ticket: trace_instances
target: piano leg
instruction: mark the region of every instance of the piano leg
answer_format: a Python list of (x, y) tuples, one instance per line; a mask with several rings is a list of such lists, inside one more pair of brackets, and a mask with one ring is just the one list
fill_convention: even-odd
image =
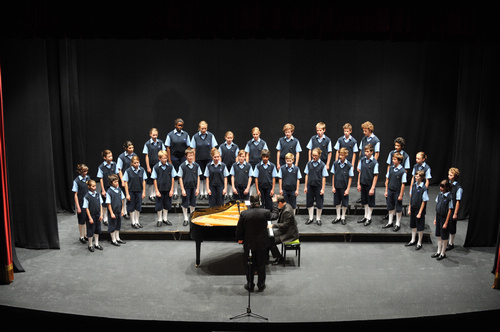
[(200, 259), (201, 243), (203, 241), (198, 241), (197, 239), (196, 244), (196, 260), (195, 267), (199, 267), (200, 265)]

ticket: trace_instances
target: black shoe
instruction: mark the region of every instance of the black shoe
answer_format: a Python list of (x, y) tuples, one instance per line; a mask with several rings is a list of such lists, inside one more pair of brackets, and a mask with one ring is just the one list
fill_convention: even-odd
[(106, 226), (108, 226), (108, 221), (106, 220), (107, 221), (103, 221), (103, 224)]
[(258, 285), (258, 290), (259, 292), (263, 292), (266, 287), (266, 285), (264, 284), (262, 285)]
[(371, 223), (371, 219), (367, 219), (365, 223), (364, 222), (364, 226), (369, 226)]
[(362, 219), (357, 221), (357, 223), (364, 223), (368, 220), (365, 218)]
[(174, 194), (172, 198), (174, 199), (172, 200), (176, 200), (180, 197), (179, 196), (178, 194)]
[(345, 219), (341, 219), (341, 223), (342, 225), (346, 225), (346, 219), (344, 218)]
[(119, 246), (121, 245), (117, 242), (113, 242), (112, 240), (111, 244), (114, 246), (120, 247)]
[(399, 231), (401, 227), (399, 226), (401, 225), (396, 225), (395, 227), (394, 225), (393, 232), (395, 232)]
[(162, 225), (162, 221), (157, 221), (157, 227), (161, 227)]
[(126, 241), (124, 241), (120, 239), (120, 240), (115, 241), (120, 244), (126, 244)]
[(188, 220), (184, 220), (183, 222), (183, 226), (187, 226), (188, 224)]
[(446, 258), (446, 255), (441, 255), (435, 260), (439, 260), (437, 261), (442, 260)]
[(361, 203), (361, 198), (360, 198), (355, 202), (357, 203)]
[(173, 225), (172, 224), (169, 220), (164, 220), (163, 223), (169, 226)]
[(415, 248), (415, 250), (419, 250), (422, 249), (422, 245), (421, 244), (417, 244)]
[(136, 229), (139, 229), (140, 228), (138, 224), (132, 224), (132, 227)]
[(129, 220), (130, 219), (130, 215), (127, 213), (128, 214), (124, 214), (123, 217), (124, 219)]
[(92, 246), (88, 246), (88, 250), (91, 252), (94, 252), (94, 247)]
[(339, 218), (335, 218), (337, 219), (332, 220), (332, 224), (335, 224), (341, 221), (341, 219)]
[(99, 245), (97, 245), (96, 244), (95, 249), (102, 250), (103, 250), (103, 247)]
[(279, 257), (277, 258), (276, 258), (274, 262), (273, 261), (272, 265), (279, 265), (283, 263), (284, 259), (283, 257)]
[(391, 224), (388, 223), (383, 226), (381, 227), (384, 229), (392, 227), (393, 226), (392, 222)]
[(87, 241), (82, 237), (78, 239), (80, 240), (79, 241), (83, 244), (87, 243)]
[(307, 225), (311, 224), (313, 221), (312, 219), (308, 219), (305, 223)]
[(450, 250), (454, 249), (455, 248), (454, 244), (448, 244), (447, 247), (447, 251)]
[(149, 199), (151, 202), (155, 202), (155, 196), (150, 196)]
[(316, 220), (317, 225), (319, 226), (323, 225), (322, 224), (321, 220)]
[(431, 258), (438, 258), (440, 255), (441, 254), (437, 252), (432, 255), (431, 254)]
[(247, 291), (254, 292), (254, 289), (255, 285), (253, 285), (245, 284), (244, 287)]
[(410, 242), (412, 241), (408, 242), (409, 243), (405, 244), (405, 247), (413, 246), (417, 244), (417, 242)]
[(143, 226), (139, 223), (137, 223), (137, 225), (139, 228), (143, 228)]

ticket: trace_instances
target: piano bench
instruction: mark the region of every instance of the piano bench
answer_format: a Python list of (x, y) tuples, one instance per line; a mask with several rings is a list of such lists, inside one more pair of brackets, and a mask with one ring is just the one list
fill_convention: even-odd
[(281, 251), (283, 258), (283, 264), (285, 267), (286, 263), (286, 252), (289, 250), (294, 250), (296, 254), (296, 258), (298, 255), (298, 267), (300, 267), (300, 260), (301, 248), (299, 239), (296, 240), (291, 242), (286, 243), (282, 243), (281, 250)]

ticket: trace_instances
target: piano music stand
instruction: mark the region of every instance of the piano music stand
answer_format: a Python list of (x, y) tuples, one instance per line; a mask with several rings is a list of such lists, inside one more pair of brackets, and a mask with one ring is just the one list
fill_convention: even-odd
[[(251, 284), (247, 282), (248, 298), (248, 305), (246, 311), (246, 312), (240, 314), (229, 318), (231, 319), (229, 320), (241, 318), (246, 316), (247, 317), (253, 317), (265, 320), (268, 320), (268, 318), (262, 316), (254, 313), (252, 313), (251, 308), (250, 301), (251, 295), (250, 297), (251, 289)], [(251, 250), (249, 251), (248, 262), (248, 271), (247, 280), (250, 280), (251, 273), (253, 273), (252, 268), (252, 257)]]

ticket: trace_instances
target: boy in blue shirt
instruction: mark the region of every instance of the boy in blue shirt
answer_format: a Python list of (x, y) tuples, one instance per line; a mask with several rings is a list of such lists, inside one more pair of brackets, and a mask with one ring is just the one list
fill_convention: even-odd
[(285, 158), (288, 153), (291, 153), (295, 155), (295, 165), (298, 166), (300, 153), (302, 151), (300, 143), (297, 139), (293, 137), (295, 126), (292, 124), (288, 123), (284, 125), (283, 130), (285, 136), (279, 139), (276, 147), (277, 153), (277, 167), (278, 171), (282, 166), (285, 166), (286, 162)]
[(388, 223), (382, 227), (384, 228), (388, 228), (393, 226), (394, 215), (396, 214), (396, 224), (393, 229), (394, 233), (400, 230), (400, 223), (402, 215), (402, 203), (406, 180), (406, 170), (402, 167), (401, 163), (403, 160), (403, 155), (397, 152), (392, 155), (392, 166), (390, 166), (386, 174), (385, 189), (385, 194), (387, 206), (389, 212)]
[[(334, 197), (334, 204), (336, 207), (336, 213), (337, 217), (331, 222), (334, 224), (341, 221), (342, 225), (346, 225), (346, 212), (349, 202), (349, 193), (352, 181), (352, 177), (354, 176), (353, 167), (350, 161), (346, 160), (349, 153), (347, 148), (341, 147), (338, 152), (338, 159), (333, 163), (331, 171), (332, 175), (332, 190)], [(340, 213), (342, 209), (342, 214)]]
[(342, 148), (346, 148), (348, 152), (348, 156), (352, 156), (350, 162), (352, 165), (356, 165), (356, 155), (358, 152), (357, 140), (352, 136), (352, 126), (350, 123), (346, 123), (343, 127), (344, 136), (339, 137), (334, 147), (336, 153), (335, 160), (338, 160), (341, 147)]
[(364, 223), (364, 226), (369, 226), (371, 223), (372, 212), (375, 205), (375, 190), (378, 177), (378, 163), (373, 154), (374, 150), (373, 146), (370, 144), (364, 145), (364, 157), (360, 158), (358, 165), (358, 177), (357, 188), (361, 195), (361, 203), (364, 207), (364, 218), (358, 221), (358, 223)]
[(262, 161), (256, 165), (253, 171), (253, 175), (255, 182), (257, 193), (260, 196), (264, 203), (264, 208), (271, 210), (273, 205), (272, 200), (273, 195), (274, 197), (274, 190), (277, 174), (276, 168), (274, 164), (269, 161), (270, 156), (270, 152), (264, 148), (261, 153), (261, 157)]
[(116, 246), (120, 246), (121, 244), (125, 244), (125, 241), (121, 240), (119, 234), (121, 227), (121, 218), (123, 215), (123, 211), (122, 207), (125, 196), (119, 185), (119, 176), (116, 174), (111, 174), (108, 178), (110, 186), (106, 193), (106, 203), (110, 218), (109, 220), (108, 231), (111, 237), (111, 241), (112, 245)]
[(318, 134), (312, 136), (309, 141), (306, 147), (309, 149), (308, 157), (308, 161), (312, 161), (312, 152), (314, 148), (321, 148), (321, 156), (320, 158), (326, 166), (327, 170), (330, 168), (332, 149), (331, 139), (325, 135), (326, 128), (326, 124), (322, 122), (316, 123), (316, 133)]
[(173, 184), (175, 180), (176, 173), (173, 165), (168, 163), (168, 153), (162, 150), (158, 152), (159, 162), (153, 166), (151, 177), (154, 181), (155, 197), (155, 210), (157, 213), (157, 227), (161, 227), (163, 222), (168, 226), (172, 225), (168, 218), (168, 212), (171, 208), (172, 204), (172, 198), (174, 190)]
[[(425, 179), (425, 172), (420, 170), (416, 172), (415, 177), (416, 181), (410, 190), (411, 197), (408, 212), (410, 216), (410, 227), (412, 231), (412, 235), (411, 239), (409, 243), (405, 244), (405, 246), (411, 246), (416, 245), (415, 250), (419, 250), (422, 248), (423, 232), (425, 227), (425, 223), (426, 205), (428, 200), (429, 200), (427, 188), (422, 181)], [(417, 231), (418, 233), (418, 243), (416, 240)]]
[(320, 158), (322, 152), (320, 148), (314, 148), (311, 154), (312, 160), (307, 163), (304, 171), (305, 175), (305, 187), (304, 192), (306, 195), (306, 207), (308, 210), (309, 218), (306, 222), (306, 225), (313, 223), (314, 209), (313, 203), (316, 202), (316, 223), (318, 226), (322, 226), (321, 217), (324, 200), (324, 192), (326, 181), (326, 177), (328, 177), (328, 172), (326, 166)]
[(286, 164), (281, 167), (278, 172), (280, 194), (284, 197), (286, 203), (289, 203), (295, 211), (297, 206), (296, 199), (299, 193), (300, 179), (302, 178), (300, 170), (298, 166), (294, 165), (294, 155), (291, 153), (287, 153), (285, 157)]
[(436, 260), (441, 260), (446, 258), (446, 253), (447, 245), (449, 238), (449, 231), (448, 227), (453, 207), (453, 201), (450, 192), (451, 188), (451, 184), (447, 180), (443, 180), (440, 184), (440, 192), (436, 198), (436, 215), (434, 220), (435, 230), (435, 236), (438, 237), (438, 243), (437, 252), (430, 257), (438, 259)]
[(451, 191), (452, 198), (453, 204), (452, 216), (449, 225), (450, 236), (448, 244), (447, 250), (450, 250), (454, 248), (454, 241), (455, 237), (458, 218), (458, 214), (463, 193), (463, 190), (461, 186), (457, 181), (459, 177), (460, 173), (458, 168), (453, 167), (448, 170), (448, 179), (452, 186)]

